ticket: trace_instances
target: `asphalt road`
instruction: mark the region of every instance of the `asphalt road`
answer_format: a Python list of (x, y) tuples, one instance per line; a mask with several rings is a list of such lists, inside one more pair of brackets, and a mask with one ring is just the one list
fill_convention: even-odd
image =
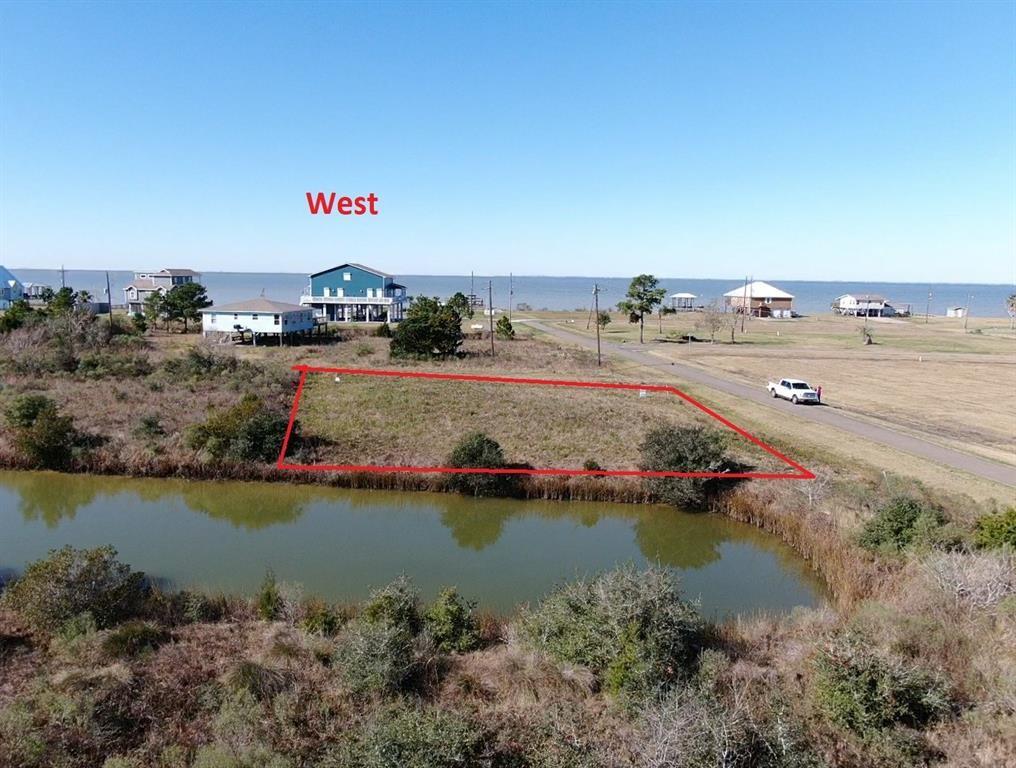
[[(792, 417), (806, 419), (840, 429), (890, 449), (907, 453), (989, 480), (1016, 487), (1016, 468), (960, 451), (848, 415), (831, 407), (795, 405), (787, 401), (772, 398), (761, 383), (756, 387), (730, 381), (686, 364), (668, 361), (628, 345), (604, 342), (601, 348), (604, 353), (670, 373), (682, 379), (781, 411)], [(596, 346), (596, 339), (534, 320), (520, 320), (560, 340), (594, 350)]]

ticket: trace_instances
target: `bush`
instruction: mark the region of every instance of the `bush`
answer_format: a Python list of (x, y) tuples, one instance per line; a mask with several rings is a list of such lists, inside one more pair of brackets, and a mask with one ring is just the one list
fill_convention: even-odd
[(586, 471), (602, 471), (601, 465), (596, 461), (592, 459), (586, 459), (583, 464), (583, 469)]
[(103, 641), (102, 647), (107, 654), (118, 657), (132, 657), (148, 651), (153, 651), (169, 640), (170, 636), (166, 630), (149, 622), (137, 620), (133, 620), (125, 623), (112, 630)]
[(401, 576), (381, 589), (373, 591), (363, 606), (361, 613), (362, 620), (371, 624), (386, 624), (404, 629), (411, 635), (415, 635), (421, 630), (421, 619), (419, 611), (419, 596), (418, 592), (407, 577)]
[(250, 660), (245, 660), (236, 664), (227, 672), (225, 680), (226, 686), (234, 693), (244, 693), (248, 694), (258, 701), (269, 701), (288, 686), (289, 680), (285, 673)]
[(476, 648), (479, 642), (473, 611), (475, 604), (464, 601), (454, 587), (442, 590), (435, 601), (424, 613), (424, 623), (438, 650), (448, 653), (453, 652), (467, 652)]
[(236, 406), (212, 415), (202, 424), (192, 425), (187, 432), (187, 444), (193, 449), (206, 451), (215, 459), (229, 458), (238, 461), (251, 461), (272, 462), (276, 460), (288, 426), (288, 418), (267, 410), (257, 395), (247, 394)]
[[(494, 469), (507, 467), (503, 451), (498, 442), (481, 432), (475, 432), (464, 437), (455, 447), (447, 460), (447, 466), (461, 468), (477, 468)], [(519, 477), (511, 475), (483, 473), (449, 474), (447, 482), (449, 488), (461, 493), (476, 496), (504, 496), (513, 495), (517, 490)]]
[(816, 662), (815, 695), (820, 709), (836, 724), (863, 736), (897, 725), (920, 728), (946, 714), (949, 709), (949, 698), (947, 686), (940, 678), (914, 665), (876, 651), (867, 639), (856, 634), (838, 639), (821, 653)]
[(355, 694), (393, 694), (404, 689), (416, 671), (416, 664), (412, 634), (403, 626), (386, 622), (376, 623), (356, 621), (340, 636), (337, 651), (337, 659), (342, 667), (344, 679)]
[(159, 417), (153, 414), (149, 414), (142, 417), (133, 432), (136, 437), (149, 441), (153, 441), (165, 435), (165, 431), (160, 422)]
[(98, 628), (107, 628), (137, 615), (143, 606), (147, 591), (147, 584), (143, 573), (136, 572), (116, 559), (116, 550), (109, 546), (86, 550), (80, 550), (67, 546), (29, 565), (22, 576), (8, 586), (2, 598), (3, 603), (37, 630), (52, 632), (69, 620), (85, 612), (90, 613)]
[[(641, 459), (638, 467), (644, 471), (719, 472), (729, 472), (743, 469), (726, 455), (725, 449), (726, 439), (719, 431), (702, 427), (667, 427), (655, 428), (648, 433), (640, 447)], [(665, 503), (687, 508), (700, 508), (726, 481), (714, 478), (649, 478), (647, 481), (655, 496)]]
[(461, 328), (462, 319), (453, 306), (443, 305), (435, 298), (420, 297), (414, 300), (407, 311), (405, 317), (396, 327), (391, 337), (390, 350), (392, 357), (448, 357), (456, 355), (463, 339)]
[(14, 429), (23, 429), (30, 428), (44, 410), (57, 408), (56, 402), (45, 395), (31, 394), (17, 396), (8, 407), (5, 415), (7, 423)]
[(700, 645), (703, 625), (696, 606), (683, 600), (675, 577), (667, 570), (652, 568), (643, 571), (628, 566), (600, 574), (591, 580), (579, 580), (562, 586), (546, 597), (535, 611), (522, 614), (522, 631), (531, 643), (561, 660), (586, 666), (598, 676), (610, 693), (640, 696), (667, 685), (690, 670)]
[(495, 333), (498, 339), (505, 341), (512, 341), (515, 337), (515, 332), (511, 322), (505, 314), (497, 321), (495, 328)]
[(468, 765), (480, 765), (485, 737), (483, 729), (456, 713), (435, 708), (411, 707), (400, 707), (381, 712), (361, 742), (353, 748), (351, 759), (342, 763), (359, 768), (455, 768)]
[(273, 572), (268, 570), (255, 597), (255, 610), (260, 619), (267, 621), (275, 621), (281, 617), (283, 605), (283, 599)]
[(77, 365), (77, 373), (90, 378), (102, 378), (109, 377), (126, 378), (145, 377), (153, 371), (152, 366), (145, 354), (126, 354), (116, 351), (105, 350), (83, 354)]
[(1009, 507), (1003, 512), (986, 515), (978, 519), (975, 528), (975, 543), (978, 548), (985, 549), (993, 549), (1007, 546), (1016, 549), (1016, 507)]
[(35, 467), (50, 469), (63, 469), (70, 463), (75, 448), (83, 444), (82, 436), (78, 433), (70, 417), (62, 415), (54, 401), (42, 395), (23, 395), (15, 398), (7, 410), (6, 419), (13, 432), (13, 442), (15, 449)]
[(374, 331), (373, 335), (376, 337), (385, 338), (392, 338), (392, 331), (390, 325), (386, 322), (379, 325)]
[(929, 540), (945, 521), (944, 515), (939, 510), (926, 507), (916, 500), (908, 497), (896, 497), (881, 507), (872, 519), (865, 524), (859, 537), (859, 544), (868, 550), (889, 553), (902, 551), (917, 540)]
[(300, 624), (301, 629), (309, 634), (330, 637), (338, 633), (344, 623), (344, 617), (325, 602), (318, 600), (309, 600), (304, 606), (304, 616)]

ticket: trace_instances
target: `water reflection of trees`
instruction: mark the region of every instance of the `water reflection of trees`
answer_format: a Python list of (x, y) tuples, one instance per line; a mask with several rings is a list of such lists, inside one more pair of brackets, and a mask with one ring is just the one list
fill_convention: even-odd
[(73, 519), (78, 509), (93, 502), (102, 490), (98, 483), (92, 482), (95, 478), (73, 478), (81, 482), (64, 482), (70, 479), (65, 476), (46, 472), (10, 472), (3, 475), (2, 485), (19, 496), (19, 510), (25, 521), (41, 521), (49, 528), (56, 528), (62, 519)]
[(180, 496), (189, 509), (205, 514), (214, 519), (225, 521), (238, 528), (257, 530), (278, 524), (294, 523), (303, 513), (307, 504), (314, 496), (313, 489), (278, 484), (228, 483), (204, 482), (189, 484), (180, 492)]

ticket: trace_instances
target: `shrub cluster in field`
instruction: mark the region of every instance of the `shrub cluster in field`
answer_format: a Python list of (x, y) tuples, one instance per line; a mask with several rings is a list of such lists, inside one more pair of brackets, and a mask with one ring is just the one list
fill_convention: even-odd
[(899, 496), (881, 506), (865, 525), (859, 537), (859, 542), (864, 548), (885, 554), (897, 553), (914, 546), (949, 546), (956, 543), (956, 531), (946, 525), (947, 519), (942, 511), (909, 497)]
[(193, 425), (187, 429), (187, 443), (190, 448), (207, 452), (214, 459), (229, 459), (239, 461), (258, 461), (269, 462), (276, 459), (287, 429), (288, 419), (284, 416), (268, 409), (257, 395), (247, 394), (234, 406), (211, 415), (202, 423)]
[(12, 432), (14, 448), (34, 467), (50, 469), (62, 469), (67, 467), (76, 453), (90, 445), (94, 441), (78, 431), (70, 417), (62, 413), (55, 402), (46, 396), (29, 394), (16, 397), (9, 406), (6, 413), (6, 421)]

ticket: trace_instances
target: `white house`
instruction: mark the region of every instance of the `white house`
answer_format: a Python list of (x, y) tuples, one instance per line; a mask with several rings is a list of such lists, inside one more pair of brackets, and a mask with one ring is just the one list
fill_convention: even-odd
[(792, 305), (794, 296), (764, 281), (754, 281), (746, 285), (742, 285), (729, 291), (724, 294), (726, 304), (739, 313), (749, 312), (760, 317), (772, 316), (777, 317), (792, 317)]
[(251, 334), (253, 343), (257, 345), (257, 339), (277, 336), (280, 346), (285, 335), (306, 334), (315, 329), (314, 310), (308, 307), (276, 301), (263, 297), (202, 309), (202, 332), (205, 337), (211, 334)]
[(685, 292), (680, 292), (670, 295), (671, 308), (675, 310), (682, 311), (692, 310), (694, 307), (694, 300), (698, 297), (694, 294)]
[(21, 282), (8, 270), (4, 267), (0, 265), (0, 309), (5, 309), (9, 308), (12, 302), (24, 298), (24, 288)]
[(125, 302), (129, 313), (142, 313), (144, 309), (144, 302), (151, 295), (155, 293), (165, 293), (176, 286), (199, 281), (202, 274), (189, 269), (163, 269), (156, 272), (136, 272), (133, 281), (124, 288)]
[(946, 313), (946, 317), (957, 318), (962, 318), (966, 316), (967, 312), (967, 308), (962, 306), (953, 306), (947, 308)]
[(838, 297), (833, 303), (832, 307), (834, 311), (846, 316), (890, 317), (896, 314), (894, 307), (880, 294), (845, 294)]

